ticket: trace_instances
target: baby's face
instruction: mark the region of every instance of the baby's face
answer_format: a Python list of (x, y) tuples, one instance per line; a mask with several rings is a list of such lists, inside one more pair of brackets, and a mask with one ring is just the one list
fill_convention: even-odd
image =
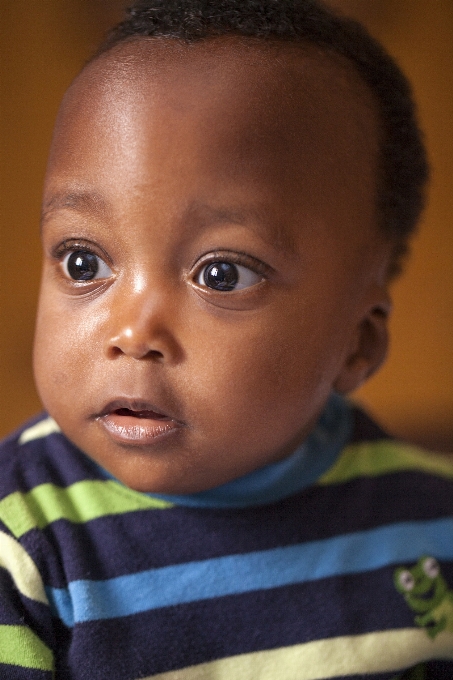
[(35, 376), (44, 405), (73, 442), (125, 484), (143, 491), (186, 493), (213, 487), (288, 455), (310, 432), (332, 389), (347, 390), (374, 368), (361, 353), (363, 329), (385, 296), (382, 280), (387, 248), (375, 230), (376, 123), (367, 92), (350, 72), (313, 49), (246, 46), (238, 40), (219, 39), (197, 45), (141, 40), (121, 46), (90, 65), (70, 89), (59, 116), (45, 185), (43, 231), (44, 265), (35, 347)]

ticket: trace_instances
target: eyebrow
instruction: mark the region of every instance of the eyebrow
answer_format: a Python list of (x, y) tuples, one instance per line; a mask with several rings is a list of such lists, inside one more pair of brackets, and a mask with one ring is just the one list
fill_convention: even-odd
[(285, 228), (283, 223), (277, 225), (269, 216), (269, 211), (265, 205), (243, 206), (234, 207), (226, 206), (213, 207), (207, 204), (202, 204), (196, 203), (189, 208), (187, 214), (189, 223), (197, 222), (201, 219), (202, 224), (217, 223), (231, 223), (245, 226), (249, 228), (270, 245), (284, 251), (289, 255), (294, 255), (296, 251), (295, 244)]
[(108, 207), (106, 202), (102, 195), (96, 192), (72, 190), (73, 191), (62, 191), (52, 194), (48, 200), (43, 205), (41, 215), (41, 225), (45, 223), (54, 212), (66, 209), (75, 210), (75, 212), (97, 214), (105, 217)]

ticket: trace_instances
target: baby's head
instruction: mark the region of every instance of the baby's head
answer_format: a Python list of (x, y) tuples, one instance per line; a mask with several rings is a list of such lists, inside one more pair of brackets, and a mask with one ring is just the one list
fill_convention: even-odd
[(121, 481), (138, 490), (183, 494), (213, 487), (287, 456), (309, 434), (332, 391), (347, 393), (364, 381), (382, 363), (387, 347), (388, 285), (421, 209), (426, 164), (406, 81), (383, 51), (355, 24), (339, 19), (309, 0), (166, 0), (140, 2), (69, 88), (58, 117), (46, 178), (43, 214), (44, 267), (35, 346), (35, 374), (42, 401), (68, 438)]

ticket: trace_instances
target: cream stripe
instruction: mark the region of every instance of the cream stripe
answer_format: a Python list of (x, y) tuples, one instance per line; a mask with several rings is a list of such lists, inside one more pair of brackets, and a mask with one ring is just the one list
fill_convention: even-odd
[(48, 604), (41, 577), (35, 563), (24, 549), (15, 539), (0, 531), (0, 566), (6, 569), (11, 575), (18, 590), (24, 595), (33, 600)]
[(431, 641), (424, 629), (402, 629), (377, 632), (359, 636), (341, 637), (315, 641), (295, 646), (240, 655), (178, 670), (151, 676), (143, 680), (207, 680), (298, 680), (318, 680), (332, 678), (336, 676), (397, 671), (411, 667), (423, 661), (434, 658), (453, 659), (453, 634), (444, 632)]
[(18, 442), (20, 444), (24, 444), (33, 440), (43, 438), (53, 433), (57, 433), (61, 431), (59, 427), (55, 421), (50, 417), (49, 417), (41, 421), (22, 432)]

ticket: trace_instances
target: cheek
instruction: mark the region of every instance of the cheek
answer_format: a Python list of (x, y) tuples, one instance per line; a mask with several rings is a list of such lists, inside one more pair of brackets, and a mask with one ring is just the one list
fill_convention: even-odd
[(92, 316), (89, 324), (75, 309), (69, 309), (44, 291), (39, 302), (35, 334), (33, 357), (35, 379), (38, 391), (46, 408), (72, 402), (78, 391), (83, 392), (84, 378), (97, 353), (95, 335), (93, 327), (96, 318)]
[(291, 421), (295, 425), (306, 417), (310, 419), (321, 406), (331, 390), (330, 370), (326, 366), (325, 356), (331, 354), (315, 334), (305, 327), (302, 317), (291, 313), (287, 319), (283, 314), (276, 318), (260, 318), (260, 323), (244, 324), (235, 328), (231, 327), (218, 334), (204, 334), (210, 341), (205, 343), (203, 348), (197, 348), (194, 337), (193, 343), (195, 360), (192, 365), (193, 381), (187, 385), (188, 392), (193, 394), (193, 402), (202, 400), (201, 412), (218, 413), (227, 427), (229, 422), (245, 422), (261, 427), (270, 427), (270, 418), (277, 418), (280, 423)]
[(41, 301), (39, 305), (35, 331), (33, 355), (33, 360), (35, 381), (38, 392), (45, 407), (48, 411), (56, 400), (56, 395), (60, 393), (68, 383), (67, 367), (65, 359), (65, 344), (66, 336), (62, 331), (61, 324), (55, 323), (54, 316)]

